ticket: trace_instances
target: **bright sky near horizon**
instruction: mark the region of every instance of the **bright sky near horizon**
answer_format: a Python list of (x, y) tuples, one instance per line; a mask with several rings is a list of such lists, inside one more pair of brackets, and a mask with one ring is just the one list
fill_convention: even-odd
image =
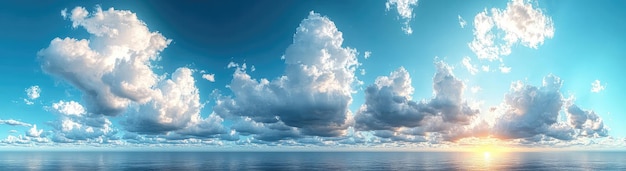
[(471, 1), (395, 0), (365, 1), (357, 0), (285, 1), (270, 3), (259, 1), (244, 0), (188, 3), (164, 1), (85, 1), (50, 3), (34, 2), (0, 2), (0, 57), (0, 86), (0, 147), (130, 147), (157, 146), (217, 148), (268, 148), (279, 146), (302, 148), (365, 148), (394, 147), (420, 149), (495, 145), (530, 148), (623, 148), (626, 144), (626, 108), (621, 100), (626, 94), (625, 68), (626, 22), (623, 18), (625, 2), (578, 1), (574, 3), (549, 0)]

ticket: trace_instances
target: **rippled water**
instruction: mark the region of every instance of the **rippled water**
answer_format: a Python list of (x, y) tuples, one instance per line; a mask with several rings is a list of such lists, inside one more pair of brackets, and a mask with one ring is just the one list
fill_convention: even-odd
[(464, 153), (442, 152), (0, 152), (0, 170), (332, 170), (491, 170), (626, 170), (626, 152), (533, 152), (511, 153)]

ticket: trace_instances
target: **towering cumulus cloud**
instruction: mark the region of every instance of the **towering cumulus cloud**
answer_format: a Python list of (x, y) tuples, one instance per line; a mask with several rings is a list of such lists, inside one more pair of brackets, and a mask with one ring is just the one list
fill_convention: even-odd
[[(223, 120), (216, 115), (203, 120), (200, 116), (200, 111), (203, 106), (200, 102), (198, 90), (195, 85), (195, 80), (192, 76), (193, 70), (186, 68), (179, 68), (167, 79), (166, 75), (158, 75), (153, 72), (152, 68), (156, 66), (155, 62), (159, 60), (159, 53), (165, 49), (171, 41), (159, 33), (150, 31), (145, 23), (138, 19), (136, 15), (129, 11), (110, 9), (103, 11), (100, 7), (96, 7), (95, 12), (91, 13), (82, 7), (76, 7), (67, 15), (66, 10), (62, 11), (62, 15), (71, 21), (74, 28), (83, 27), (90, 35), (89, 39), (59, 38), (52, 40), (49, 46), (38, 53), (42, 67), (45, 72), (69, 83), (80, 90), (83, 94), (83, 99), (86, 104), (86, 111), (80, 113), (114, 116), (127, 112), (126, 120), (122, 122), (129, 131), (154, 134), (185, 129), (184, 133), (195, 134), (201, 132), (213, 134), (224, 131), (211, 131), (221, 129), (221, 123), (216, 126), (199, 126), (205, 124)], [(65, 119), (58, 130), (66, 131), (76, 129), (81, 120), (73, 120)], [(69, 121), (78, 123), (72, 125)], [(211, 130), (198, 130), (206, 128)]]
[(351, 120), (348, 107), (352, 100), (352, 85), (355, 80), (354, 72), (357, 66), (356, 50), (342, 47), (343, 40), (342, 34), (331, 20), (311, 11), (308, 17), (301, 22), (294, 35), (293, 42), (287, 49), (284, 55), (286, 67), (284, 75), (270, 81), (266, 79), (255, 80), (245, 72), (246, 67), (238, 67), (233, 75), (233, 79), (229, 86), (233, 93), (234, 97), (222, 97), (214, 108), (217, 113), (225, 117), (242, 116), (254, 122), (258, 122), (257, 126), (278, 123), (287, 127), (294, 127), (304, 135), (327, 136), (336, 136), (343, 135)]
[(83, 27), (91, 34), (90, 39), (56, 38), (52, 40), (49, 47), (39, 52), (43, 70), (47, 73), (58, 77), (70, 83), (83, 92), (83, 98), (87, 103), (87, 107), (90, 112), (107, 115), (117, 115), (123, 112), (131, 101), (146, 102), (154, 92), (151, 88), (157, 81), (157, 75), (152, 72), (150, 63), (158, 59), (158, 54), (172, 41), (167, 39), (158, 32), (150, 32), (145, 24), (137, 18), (135, 14), (129, 11), (123, 11), (111, 9), (104, 11), (98, 7), (95, 13), (91, 14), (83, 7), (75, 7), (69, 16), (74, 28)]
[[(404, 68), (400, 68), (389, 75), (391, 76), (382, 76), (377, 78), (375, 84), (369, 86), (365, 91), (366, 101), (357, 112), (356, 117), (356, 128), (359, 130), (376, 130), (379, 135), (381, 130), (395, 131), (420, 135), (424, 135), (424, 132), (436, 132), (444, 134), (444, 138), (448, 138), (454, 134), (458, 134), (458, 128), (470, 124), (473, 119), (480, 112), (476, 109), (472, 109), (462, 97), (465, 86), (463, 82), (459, 80), (453, 75), (449, 66), (442, 62), (436, 62), (437, 71), (433, 78), (434, 97), (431, 100), (418, 102), (410, 100), (414, 90), (411, 84), (411, 80), (409, 74)], [(393, 135), (399, 135), (397, 132)]]

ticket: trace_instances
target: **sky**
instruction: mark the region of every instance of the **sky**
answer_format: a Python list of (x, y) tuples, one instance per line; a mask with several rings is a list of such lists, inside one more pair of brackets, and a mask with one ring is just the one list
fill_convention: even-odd
[(129, 148), (234, 150), (267, 149), (469, 149), (473, 148), (576, 149), (623, 149), (626, 145), (626, 107), (622, 104), (626, 85), (623, 78), (626, 37), (626, 20), (622, 19), (624, 2), (579, 1), (572, 3), (551, 0), (471, 1), (393, 0), (363, 1), (282, 1), (274, 3), (239, 0), (184, 3), (165, 1), (70, 1), (53, 3), (29, 2), (0, 2), (0, 67), (0, 149), (125, 149)]

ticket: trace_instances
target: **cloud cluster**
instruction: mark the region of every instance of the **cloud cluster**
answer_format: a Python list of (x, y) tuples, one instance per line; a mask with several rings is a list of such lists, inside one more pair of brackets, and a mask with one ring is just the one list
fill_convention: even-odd
[[(524, 139), (528, 141), (540, 141), (547, 137), (562, 140), (572, 140), (581, 137), (602, 137), (607, 136), (607, 129), (605, 128), (601, 118), (592, 111), (585, 111), (576, 106), (572, 101), (564, 99), (560, 91), (562, 84), (561, 79), (553, 75), (548, 75), (543, 80), (542, 86), (538, 87), (529, 85), (525, 85), (519, 81), (512, 83), (510, 92), (505, 95), (504, 101), (500, 108), (495, 110), (499, 114), (495, 120), (492, 130), (492, 134), (502, 139)], [(560, 111), (565, 110), (567, 114), (567, 122), (559, 120)]]
[(420, 139), (414, 135), (424, 135), (428, 132), (433, 132), (441, 134), (446, 139), (456, 139), (457, 135), (465, 131), (464, 127), (472, 123), (480, 110), (472, 108), (467, 104), (466, 100), (462, 98), (465, 87), (464, 83), (456, 78), (452, 73), (450, 67), (445, 63), (436, 61), (437, 71), (433, 78), (433, 84), (434, 96), (431, 100), (413, 101), (411, 97), (414, 90), (411, 84), (411, 79), (407, 71), (402, 67), (392, 73), (388, 76), (381, 76), (377, 78), (375, 84), (368, 86), (365, 91), (366, 101), (360, 108), (355, 117), (356, 124), (355, 127), (358, 130), (367, 131), (374, 130), (376, 136), (389, 138), (390, 137), (409, 137)]
[[(52, 105), (52, 109), (65, 116), (57, 125), (58, 130), (65, 135), (56, 140), (70, 139), (91, 138), (109, 134), (113, 132), (110, 128), (110, 122), (101, 115), (114, 116), (125, 113), (123, 124), (127, 131), (150, 134), (162, 134), (172, 131), (181, 131), (195, 135), (200, 133), (215, 134), (213, 126), (205, 126), (223, 119), (212, 117), (205, 119), (201, 118), (200, 111), (204, 105), (200, 103), (199, 92), (195, 85), (193, 70), (185, 67), (179, 68), (171, 74), (171, 79), (166, 79), (168, 74), (158, 75), (152, 69), (159, 66), (154, 63), (160, 59), (159, 53), (165, 49), (171, 42), (158, 32), (151, 32), (145, 23), (137, 18), (136, 14), (129, 11), (110, 9), (106, 10), (96, 7), (95, 12), (91, 13), (82, 7), (75, 7), (69, 14), (66, 9), (61, 12), (64, 18), (71, 20), (74, 28), (83, 27), (90, 35), (89, 39), (62, 38), (56, 38), (52, 40), (49, 46), (38, 53), (42, 68), (45, 72), (69, 83), (81, 91), (83, 95), (83, 100), (86, 104), (85, 108), (76, 102), (60, 102)], [(86, 118), (99, 122), (95, 125), (89, 124), (83, 125)]]
[(308, 135), (330, 137), (343, 135), (351, 121), (349, 105), (352, 101), (352, 86), (356, 79), (354, 73), (358, 64), (355, 50), (342, 47), (343, 40), (342, 34), (331, 20), (311, 11), (308, 17), (301, 22), (294, 35), (293, 42), (287, 49), (283, 57), (286, 65), (285, 75), (272, 80), (264, 79), (256, 80), (246, 73), (245, 64), (240, 67), (236, 64), (232, 63), (228, 66), (237, 68), (229, 85), (234, 97), (221, 97), (214, 108), (216, 113), (228, 118), (235, 118), (242, 117), (249, 118), (256, 123), (260, 123), (265, 127), (275, 127), (280, 130), (287, 129), (297, 129), (301, 134)]
[[(118, 131), (112, 127), (112, 124), (105, 116), (89, 113), (85, 111), (83, 106), (77, 102), (73, 101), (60, 101), (52, 104), (48, 109), (57, 114), (58, 114), (58, 119), (50, 124), (53, 128), (53, 133), (51, 139), (53, 142), (70, 143), (82, 141), (90, 141), (103, 142), (118, 139), (115, 135)], [(35, 135), (29, 132), (27, 135)], [(36, 126), (32, 128), (36, 130)]]
[(536, 49), (540, 45), (543, 43), (546, 38), (552, 38), (554, 34), (554, 26), (551, 18), (543, 14), (542, 10), (535, 8), (531, 1), (521, 0), (512, 0), (504, 10), (495, 8), (481, 12), (474, 17), (474, 40), (468, 44), (471, 50), (476, 54), (479, 59), (495, 60), (499, 60), (501, 56), (505, 56), (511, 54), (511, 47), (518, 43), (524, 46)]
[(404, 20), (404, 25), (402, 29), (405, 33), (406, 34), (410, 35), (413, 31), (410, 25), (410, 22), (413, 17), (413, 7), (417, 6), (418, 4), (418, 0), (389, 0), (385, 3), (386, 7), (386, 11), (388, 11), (393, 7), (391, 6), (395, 6), (399, 16)]

